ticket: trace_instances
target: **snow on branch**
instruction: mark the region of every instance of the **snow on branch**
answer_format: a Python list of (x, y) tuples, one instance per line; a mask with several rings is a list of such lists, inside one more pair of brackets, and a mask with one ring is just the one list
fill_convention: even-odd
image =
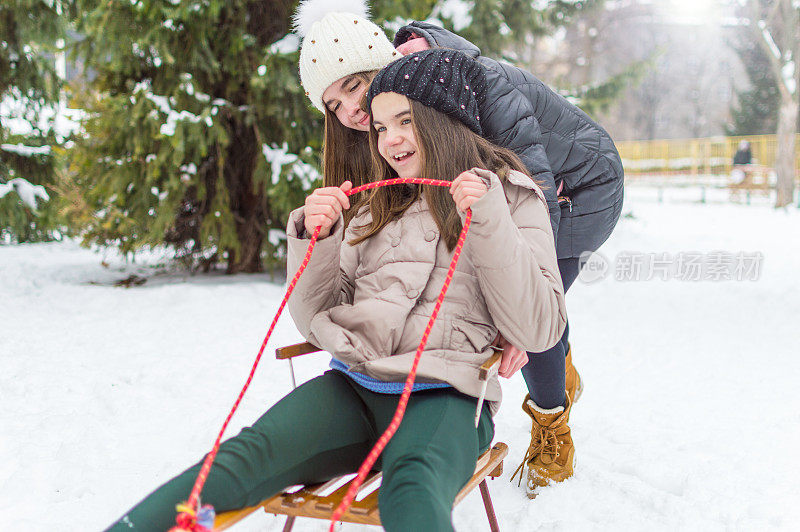
[(54, 132), (57, 140), (61, 142), (72, 134), (80, 131), (80, 122), (85, 116), (85, 112), (81, 110), (68, 108), (66, 104), (60, 103), (41, 107), (37, 113), (29, 113), (25, 106), (32, 101), (21, 93), (14, 94), (13, 89), (11, 94), (5, 95), (0, 101), (0, 123), (13, 135), (29, 135), (38, 129), (40, 134), (47, 135), (50, 131)]
[(781, 75), (783, 82), (790, 94), (794, 95), (797, 89), (795, 77), (795, 70), (796, 66), (794, 61), (790, 59), (783, 66), (781, 70)]
[[(202, 117), (185, 110), (179, 112), (173, 109), (171, 105), (168, 97), (153, 94), (150, 90), (150, 84), (147, 82), (140, 82), (135, 87), (133, 93), (137, 94), (141, 93), (147, 99), (156, 105), (156, 106), (162, 113), (167, 115), (167, 121), (161, 125), (160, 131), (161, 135), (170, 136), (174, 135), (177, 123), (181, 121), (186, 121), (194, 123), (204, 121), (209, 128), (214, 124), (210, 116)], [(185, 81), (182, 87), (186, 92), (188, 85), (188, 81)]]
[(0, 149), (1, 149), (7, 152), (11, 152), (25, 157), (29, 157), (33, 155), (47, 155), (51, 153), (51, 146), (40, 146), (36, 147), (32, 146), (28, 146), (21, 144), (1, 144)]
[(282, 38), (271, 45), (269, 51), (273, 54), (291, 54), (297, 52), (300, 48), (301, 41), (298, 35), (293, 33), (289, 33)]
[(452, 19), (454, 30), (459, 31), (469, 26), (472, 22), (471, 10), (474, 8), (474, 2), (466, 0), (444, 0), (435, 7), (431, 16), (440, 16)]
[(782, 55), (779, 48), (775, 42), (769, 30), (768, 30), (766, 22), (763, 20), (759, 20), (758, 25), (761, 30), (762, 37), (766, 43), (774, 57), (780, 61)]
[(761, 32), (762, 37), (773, 57), (780, 67), (780, 81), (784, 88), (792, 95), (796, 94), (797, 88), (795, 77), (795, 70), (796, 66), (792, 56), (791, 50), (787, 50), (783, 55), (779, 47), (773, 38), (764, 20), (759, 20), (757, 24)]
[(300, 178), (303, 190), (309, 190), (320, 176), (319, 172), (311, 165), (300, 160), (298, 155), (289, 152), (288, 145), (285, 141), (280, 148), (275, 145), (271, 146), (264, 144), (262, 146), (262, 152), (266, 160), (271, 165), (271, 179), (273, 184), (278, 184), (282, 171), (284, 165), (293, 165), (288, 176), (290, 180), (294, 177)]
[(0, 199), (12, 191), (16, 192), (19, 197), (26, 205), (32, 209), (37, 209), (37, 197), (45, 201), (49, 201), (49, 196), (42, 185), (34, 185), (22, 178), (15, 178), (5, 183), (0, 183)]
[(208, 95), (199, 91), (197, 91), (192, 83), (192, 76), (189, 72), (185, 72), (180, 75), (181, 81), (179, 88), (188, 95), (193, 97), (203, 103), (208, 103), (212, 98)]

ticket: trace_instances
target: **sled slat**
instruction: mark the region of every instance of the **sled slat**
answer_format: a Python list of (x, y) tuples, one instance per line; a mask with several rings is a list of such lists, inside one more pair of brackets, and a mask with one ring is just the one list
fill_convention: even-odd
[(276, 358), (280, 360), (289, 359), (294, 357), (317, 352), (322, 350), (320, 348), (308, 342), (301, 343), (279, 348), (276, 349)]
[(503, 460), (508, 453), (508, 447), (505, 443), (499, 442), (493, 447), (482, 454), (478, 461), (475, 472), (470, 480), (458, 494), (454, 502), (454, 506), (461, 502), (461, 500), (483, 481), (487, 476), (491, 476), (494, 473), (498, 466), (502, 465)]
[(479, 371), (479, 380), (483, 381), (487, 380), (490, 374), (491, 369), (499, 362), (502, 356), (502, 350), (495, 349), (494, 354), (481, 365)]

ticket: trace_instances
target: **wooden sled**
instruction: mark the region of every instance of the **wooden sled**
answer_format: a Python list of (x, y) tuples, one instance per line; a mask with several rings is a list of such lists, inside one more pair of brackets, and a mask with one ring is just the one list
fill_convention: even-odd
[[(343, 476), (324, 483), (302, 486), (291, 491), (285, 491), (267, 499), (254, 506), (222, 513), (215, 517), (214, 531), (225, 530), (263, 507), (264, 512), (288, 516), (282, 531), (287, 532), (292, 531), (296, 517), (305, 517), (329, 520), (334, 511), (348, 491), (352, 480), (338, 487), (332, 493), (330, 490), (341, 483)], [(457, 495), (454, 506), (479, 485), (491, 532), (500, 532), (488, 489), (486, 477), (495, 478), (501, 475), (503, 470), (503, 461), (508, 452), (506, 443), (498, 442), (479, 457), (472, 477)], [(339, 521), (381, 526), (378, 508), (378, 499), (379, 489), (376, 485), (381, 477), (381, 472), (372, 471), (366, 478), (359, 490), (359, 495)], [(312, 344), (306, 342), (276, 349), (276, 359), (288, 359), (291, 365), (293, 386), (297, 387), (291, 358), (320, 351), (320, 349)], [(499, 362), (502, 353), (498, 351), (480, 367), (479, 377), (484, 383), (488, 382), (491, 371)]]

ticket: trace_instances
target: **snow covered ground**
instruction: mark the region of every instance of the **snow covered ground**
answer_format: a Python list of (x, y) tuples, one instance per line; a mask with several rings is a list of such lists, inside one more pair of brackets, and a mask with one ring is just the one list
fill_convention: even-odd
[[(602, 250), (607, 276), (601, 268), (576, 283), (568, 297), (574, 359), (587, 385), (570, 418), (578, 459), (574, 478), (546, 490), (532, 503), (509, 477), (525, 452), (530, 428), (519, 407), (525, 389), (520, 376), (504, 382), (506, 400), (497, 419), (497, 438), (511, 445), (504, 476), (489, 484), (503, 530), (800, 530), (800, 401), (796, 392), (800, 369), (799, 344), (800, 288), (798, 281), (800, 213), (796, 207), (775, 212), (764, 199), (733, 206), (721, 192), (700, 206), (698, 191), (668, 191), (660, 204), (655, 190), (631, 187), (618, 229)], [(0, 528), (7, 530), (100, 530), (160, 483), (206, 452), (245, 378), (284, 289), (264, 275), (196, 276), (164, 271), (155, 255), (133, 265), (97, 254), (68, 243), (0, 247)], [(272, 347), (301, 340), (287, 315), (281, 322), (251, 388), (227, 433), (234, 434), (291, 389), (287, 364), (271, 360)], [(488, 529), (477, 490), (453, 514), (458, 531)], [(261, 514), (247, 520), (238, 530), (280, 530), (283, 520)], [(323, 371), (328, 359), (319, 355), (299, 361), (299, 376), (305, 380)], [(133, 273), (150, 276), (145, 285), (124, 289), (112, 283)], [(325, 530), (324, 522), (299, 522), (295, 530)], [(733, 267), (732, 280), (724, 280), (727, 266)], [(363, 528), (345, 524), (343, 531)]]

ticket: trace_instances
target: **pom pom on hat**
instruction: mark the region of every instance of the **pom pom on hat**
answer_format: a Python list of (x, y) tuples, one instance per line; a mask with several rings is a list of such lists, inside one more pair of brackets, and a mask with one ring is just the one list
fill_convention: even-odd
[(328, 13), (336, 12), (351, 13), (361, 18), (366, 19), (370, 18), (369, 8), (364, 0), (307, 0), (300, 2), (292, 19), (294, 31), (303, 39), (311, 29), (314, 23), (321, 21)]
[[(299, 66), (301, 81), (308, 97), (317, 109), (324, 113), (323, 92), (336, 81), (346, 76), (360, 72), (379, 70), (402, 55), (395, 49), (382, 30), (363, 15), (368, 14), (365, 2), (361, 0), (308, 0), (301, 3), (294, 17), (296, 30), (304, 37), (301, 45)], [(346, 11), (350, 8), (357, 12)]]

